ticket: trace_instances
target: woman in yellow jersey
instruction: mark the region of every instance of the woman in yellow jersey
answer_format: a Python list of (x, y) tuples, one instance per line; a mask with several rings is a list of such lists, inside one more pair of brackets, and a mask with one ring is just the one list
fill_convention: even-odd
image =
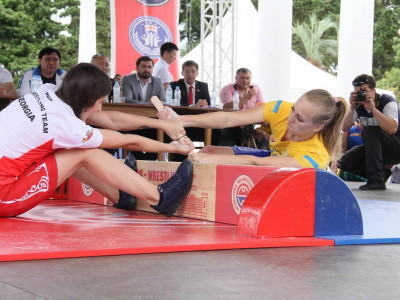
[[(331, 160), (336, 161), (341, 156), (341, 131), (348, 106), (345, 99), (333, 97), (329, 92), (317, 88), (306, 93), (298, 99), (294, 104), (281, 100), (269, 102), (256, 108), (242, 111), (209, 113), (209, 114), (178, 116), (185, 127), (222, 128), (240, 126), (257, 123), (269, 124), (272, 132), (269, 143), (271, 151), (270, 153), (261, 150), (238, 147), (230, 147), (208, 146), (204, 148), (198, 153), (190, 155), (189, 159), (195, 162), (222, 164), (251, 165), (289, 167), (305, 167), (325, 169)], [(177, 116), (171, 109), (167, 108), (159, 116), (165, 118), (171, 116)]]

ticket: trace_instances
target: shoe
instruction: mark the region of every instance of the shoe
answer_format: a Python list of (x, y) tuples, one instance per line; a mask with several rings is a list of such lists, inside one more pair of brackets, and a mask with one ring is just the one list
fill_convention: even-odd
[(385, 182), (389, 179), (392, 174), (393, 173), (391, 169), (387, 167), (385, 167)]
[[(119, 199), (118, 203), (113, 204), (113, 207), (126, 210), (131, 210), (135, 209), (137, 200), (135, 196), (129, 194), (121, 190), (119, 190)], [(134, 171), (137, 172), (137, 169), (136, 160), (133, 154), (129, 153), (125, 160), (124, 164), (126, 165)]]
[(377, 180), (372, 179), (368, 180), (367, 184), (363, 185), (358, 188), (361, 190), (386, 190), (385, 182), (384, 182)]
[(180, 203), (180, 202), (189, 191), (191, 187), (193, 178), (193, 166), (191, 160), (185, 159), (180, 165), (175, 173), (169, 180), (162, 184), (158, 185), (158, 190), (160, 194), (160, 200), (158, 205), (151, 205), (152, 208), (161, 213), (169, 217), (173, 215), (176, 211)]

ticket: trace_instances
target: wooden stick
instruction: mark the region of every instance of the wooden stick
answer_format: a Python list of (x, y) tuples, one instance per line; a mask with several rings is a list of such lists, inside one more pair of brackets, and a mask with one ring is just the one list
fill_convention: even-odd
[[(151, 96), (151, 101), (156, 108), (159, 113), (164, 107), (163, 103), (161, 102), (157, 96), (153, 96), (152, 98)], [(181, 139), (182, 136), (178, 138), (178, 142), (182, 145), (187, 146), (183, 139)], [(195, 152), (193, 150), (188, 153), (188, 155), (189, 155)]]

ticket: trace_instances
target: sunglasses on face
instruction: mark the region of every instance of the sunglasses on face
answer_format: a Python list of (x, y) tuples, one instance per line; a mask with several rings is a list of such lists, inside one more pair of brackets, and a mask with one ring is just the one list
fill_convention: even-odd
[(363, 79), (365, 80), (360, 80), (354, 81), (353, 80), (352, 85), (356, 87), (357, 86), (361, 86), (365, 84), (369, 84), (371, 82), (367, 79)]

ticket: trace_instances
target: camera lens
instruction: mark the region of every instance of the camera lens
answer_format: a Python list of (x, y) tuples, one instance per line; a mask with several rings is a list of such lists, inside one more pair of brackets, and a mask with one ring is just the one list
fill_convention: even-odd
[(365, 95), (366, 91), (358, 91), (357, 94), (357, 101), (361, 101), (359, 102), (365, 101)]

